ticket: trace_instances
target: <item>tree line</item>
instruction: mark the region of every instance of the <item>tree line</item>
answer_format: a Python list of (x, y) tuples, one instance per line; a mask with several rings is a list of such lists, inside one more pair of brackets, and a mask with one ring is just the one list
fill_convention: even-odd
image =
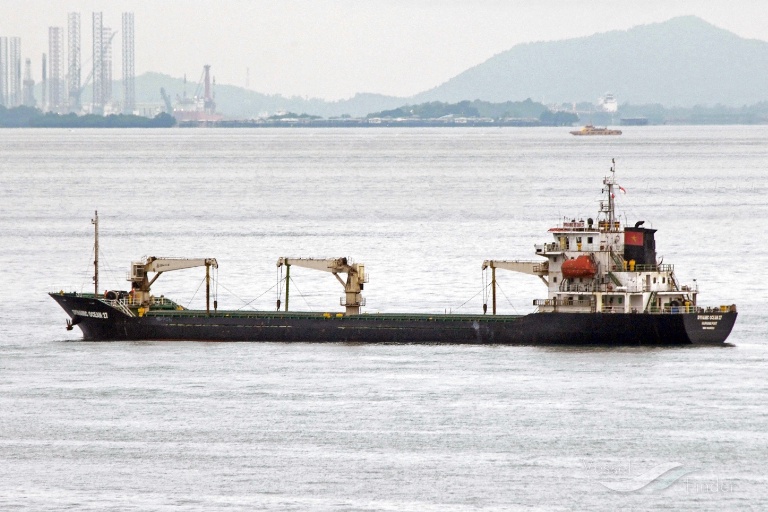
[(79, 116), (73, 113), (65, 114), (58, 114), (50, 112), (44, 113), (35, 107), (21, 106), (9, 109), (0, 105), (0, 127), (11, 128), (36, 127), (53, 128), (165, 128), (175, 126), (177, 121), (170, 115), (162, 112), (153, 118), (133, 115), (115, 114), (104, 116), (89, 114)]

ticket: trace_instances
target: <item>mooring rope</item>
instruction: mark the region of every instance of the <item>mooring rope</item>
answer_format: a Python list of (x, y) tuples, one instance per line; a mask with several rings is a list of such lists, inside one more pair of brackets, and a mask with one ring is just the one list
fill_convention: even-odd
[(484, 292), (487, 287), (488, 286), (486, 286), (479, 291), (462, 304), (456, 308), (455, 307), (456, 310), (460, 309), (465, 305), (482, 293)]
[[(255, 298), (250, 301), (247, 302), (243, 299), (242, 299), (230, 291), (230, 293), (239, 299), (243, 302), (244, 302), (243, 306), (242, 306), (236, 310), (238, 311), (242, 309), (242, 308), (247, 307), (254, 302), (265, 295), (277, 286), (277, 283), (271, 287)], [(222, 287), (227, 288), (222, 285)], [(256, 310), (255, 308), (252, 309)], [(229, 291), (228, 288), (227, 291)]]
[(507, 296), (503, 290), (498, 284), (498, 282), (497, 281), (497, 286), (507, 300), (508, 302), (515, 312), (515, 314), (519, 314), (509, 298)]

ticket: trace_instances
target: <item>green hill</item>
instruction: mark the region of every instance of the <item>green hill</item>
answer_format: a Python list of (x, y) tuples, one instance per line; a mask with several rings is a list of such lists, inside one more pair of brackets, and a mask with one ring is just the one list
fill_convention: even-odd
[(412, 102), (443, 101), (453, 102), (476, 99), (499, 102), (530, 97), (549, 102), (594, 101), (608, 91), (613, 92), (621, 103), (659, 103), (669, 106), (691, 106), (697, 104), (720, 104), (736, 106), (768, 100), (768, 42), (744, 39), (695, 17), (677, 17), (666, 22), (640, 26), (624, 31), (614, 31), (577, 39), (521, 44), (495, 56), (435, 88), (415, 96)]

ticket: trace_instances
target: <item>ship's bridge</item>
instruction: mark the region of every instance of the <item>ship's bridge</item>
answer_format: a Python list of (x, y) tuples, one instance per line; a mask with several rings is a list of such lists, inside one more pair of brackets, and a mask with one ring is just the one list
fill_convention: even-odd
[(593, 251), (602, 250), (600, 245), (604, 246), (605, 242), (601, 240), (601, 232), (591, 218), (586, 220), (580, 219), (565, 220), (561, 226), (554, 227), (547, 230), (554, 236), (555, 243), (539, 244), (535, 245), (536, 254), (542, 255), (563, 253), (567, 251)]
[(592, 219), (588, 219), (588, 223), (583, 220), (577, 220), (573, 219), (569, 221), (565, 221), (559, 226), (554, 227), (549, 229), (548, 231), (553, 233), (576, 232), (581, 232), (589, 230), (594, 230), (594, 227)]
[(551, 228), (547, 231), (555, 233), (595, 231), (604, 232), (618, 232), (622, 231), (621, 225), (620, 221), (614, 221), (610, 222), (606, 220), (600, 220), (595, 227), (594, 220), (590, 218), (585, 221), (582, 219), (579, 220), (573, 219), (569, 221), (563, 221), (562, 225)]

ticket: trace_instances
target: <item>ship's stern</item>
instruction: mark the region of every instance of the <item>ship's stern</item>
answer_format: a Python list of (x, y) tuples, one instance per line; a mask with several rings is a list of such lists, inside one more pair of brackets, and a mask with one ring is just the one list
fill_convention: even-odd
[(736, 321), (737, 315), (734, 307), (727, 311), (720, 311), (702, 312), (683, 314), (683, 320), (686, 333), (691, 343), (696, 344), (723, 344), (730, 334)]

